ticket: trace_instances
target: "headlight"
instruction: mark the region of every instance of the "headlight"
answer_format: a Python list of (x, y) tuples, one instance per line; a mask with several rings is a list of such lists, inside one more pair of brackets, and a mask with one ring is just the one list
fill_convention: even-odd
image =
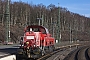
[(29, 43), (30, 42), (26, 42), (27, 46)]
[(35, 45), (34, 46), (35, 48)]

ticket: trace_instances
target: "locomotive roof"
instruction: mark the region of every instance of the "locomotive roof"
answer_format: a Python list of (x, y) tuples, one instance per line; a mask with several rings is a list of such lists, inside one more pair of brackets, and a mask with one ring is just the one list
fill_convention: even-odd
[(42, 28), (47, 29), (43, 26), (37, 25), (29, 25), (31, 26), (27, 26), (27, 28)]
[(39, 25), (30, 25), (26, 27), (26, 29), (29, 28), (40, 28), (45, 29), (46, 33), (49, 33), (48, 29), (43, 26)]

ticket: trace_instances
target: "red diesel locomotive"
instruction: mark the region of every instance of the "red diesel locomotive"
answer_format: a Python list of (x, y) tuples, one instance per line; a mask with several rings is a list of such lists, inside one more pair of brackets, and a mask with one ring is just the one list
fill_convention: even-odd
[(20, 50), (21, 53), (20, 54), (24, 55), (28, 58), (38, 58), (43, 55), (49, 52), (52, 52), (54, 49), (55, 40), (51, 35), (48, 30), (48, 29), (42, 26), (36, 25), (30, 25), (32, 26), (27, 26), (24, 31), (24, 35), (21, 39), (21, 43)]

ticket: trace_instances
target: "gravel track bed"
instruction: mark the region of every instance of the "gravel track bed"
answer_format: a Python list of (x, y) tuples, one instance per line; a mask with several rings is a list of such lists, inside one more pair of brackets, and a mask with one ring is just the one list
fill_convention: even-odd
[(78, 48), (74, 47), (71, 47), (73, 48), (67, 48), (61, 49), (61, 51), (53, 55), (49, 58), (45, 60), (63, 60), (65, 57), (66, 56), (72, 51)]

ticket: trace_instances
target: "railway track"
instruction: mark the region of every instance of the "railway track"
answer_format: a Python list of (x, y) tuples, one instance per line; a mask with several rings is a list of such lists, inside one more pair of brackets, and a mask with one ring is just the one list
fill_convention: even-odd
[(69, 55), (65, 57), (64, 60), (90, 60), (90, 46), (84, 46), (82, 47), (81, 47), (75, 50), (68, 54)]
[(63, 50), (59, 48), (55, 50), (55, 51), (45, 55), (38, 59), (36, 60), (45, 60), (50, 57), (54, 54), (59, 52)]
[[(67, 51), (65, 50), (70, 49), (71, 51), (71, 47), (73, 47), (78, 48), (76, 47), (80, 44), (75, 44), (77, 45), (71, 45), (63, 46), (58, 48), (53, 52), (45, 55), (38, 59), (36, 60), (53, 60), (51, 59), (56, 60), (61, 60), (61, 58), (58, 58), (61, 56), (56, 54), (63, 51)], [(50, 59), (47, 58), (49, 58), (53, 55), (55, 55), (54, 58)], [(63, 54), (62, 53), (62, 55), (63, 55)]]
[[(74, 44), (74, 45), (67, 45), (67, 46), (62, 46), (62, 47), (57, 48), (54, 52), (48, 53), (45, 55), (37, 59), (34, 59), (34, 60), (87, 60), (88, 59), (90, 60), (89, 58), (89, 55), (90, 55), (89, 51), (90, 52), (90, 47), (89, 46), (85, 46), (83, 47), (80, 45), (79, 44)], [(21, 59), (21, 60), (33, 60), (33, 59)], [(82, 56), (84, 56), (84, 53), (86, 58), (83, 57), (82, 59)], [(78, 49), (77, 47), (79, 47)], [(81, 55), (83, 55), (81, 56)], [(72, 52), (71, 51), (72, 51)], [(68, 53), (67, 53), (68, 52)], [(71, 52), (71, 53), (70, 52)], [(83, 54), (82, 54), (83, 53)], [(67, 56), (68, 55), (68, 56)]]

